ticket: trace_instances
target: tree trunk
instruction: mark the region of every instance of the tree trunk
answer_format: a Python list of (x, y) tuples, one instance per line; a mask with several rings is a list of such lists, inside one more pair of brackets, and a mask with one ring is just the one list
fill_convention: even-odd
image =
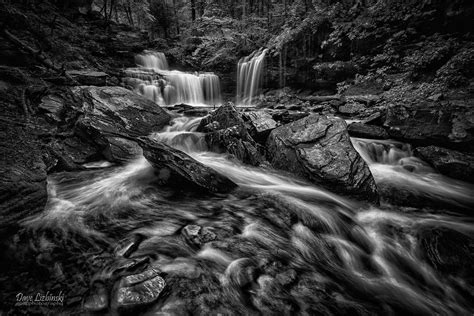
[(179, 37), (180, 33), (180, 28), (179, 19), (177, 13), (176, 4), (176, 0), (173, 0), (173, 7), (174, 15), (176, 23), (176, 28), (177, 34)]
[(191, 13), (192, 21), (195, 21), (196, 17), (196, 0), (191, 0)]

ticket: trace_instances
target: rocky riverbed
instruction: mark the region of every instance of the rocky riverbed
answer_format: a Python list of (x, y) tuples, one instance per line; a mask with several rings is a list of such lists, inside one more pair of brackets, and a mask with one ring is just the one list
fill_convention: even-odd
[[(346, 63), (331, 68), (331, 79), (341, 83), (336, 91), (285, 88), (265, 91), (254, 106), (242, 108), (228, 101), (216, 109), (179, 104), (161, 107), (124, 84), (125, 67), (134, 66), (134, 55), (146, 48), (161, 48), (143, 34), (113, 23), (103, 36), (100, 17), (93, 14), (64, 13), (55, 18), (51, 15), (58, 8), (46, 3), (33, 6), (1, 6), (1, 15), (7, 23), (2, 44), (0, 74), (0, 144), (1, 150), (0, 171), (1, 298), (0, 312), (15, 314), (111, 314), (206, 315), (383, 314), (472, 314), (474, 237), (472, 218), (474, 183), (474, 124), (472, 74), (465, 67), (473, 58), (466, 40), (457, 54), (447, 54), (432, 80), (420, 81), (402, 73), (360, 74), (353, 80), (355, 68), (344, 71)], [(63, 27), (52, 28), (42, 44), (47, 52), (29, 50), (20, 44), (32, 45), (31, 31), (37, 23), (43, 33), (48, 26), (38, 18), (54, 20)], [(46, 296), (46, 291), (63, 298), (61, 305), (19, 303), (17, 294)], [(329, 71), (321, 65), (314, 70), (320, 73)], [(441, 41), (430, 37), (426, 41), (441, 45)], [(452, 85), (455, 76), (460, 85)]]

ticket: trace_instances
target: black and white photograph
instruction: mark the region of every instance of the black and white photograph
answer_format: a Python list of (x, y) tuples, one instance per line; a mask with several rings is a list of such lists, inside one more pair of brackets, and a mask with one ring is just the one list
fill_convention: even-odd
[(89, 316), (339, 316), (474, 315), (474, 0), (0, 0), (0, 316), (32, 315)]

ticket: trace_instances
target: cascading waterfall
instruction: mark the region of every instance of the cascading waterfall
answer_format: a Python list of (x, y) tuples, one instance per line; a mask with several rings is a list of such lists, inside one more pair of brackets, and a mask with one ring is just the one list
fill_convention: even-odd
[(168, 70), (168, 63), (165, 55), (161, 52), (148, 52), (146, 50), (144, 54), (139, 54), (135, 56), (135, 60), (136, 64), (144, 68), (152, 69), (156, 71), (163, 70)]
[(187, 73), (175, 70), (169, 70), (168, 63), (164, 54), (160, 52), (146, 52), (136, 56), (135, 60), (139, 68), (132, 68), (125, 71), (127, 77), (124, 82), (134, 87), (136, 91), (151, 100), (160, 105), (171, 105), (184, 103), (195, 106), (217, 106), (222, 103), (220, 81), (218, 76), (212, 73)]
[(444, 176), (436, 172), (426, 163), (413, 155), (411, 148), (409, 145), (395, 141), (387, 140), (377, 140), (357, 138), (351, 138), (352, 142), (355, 148), (361, 156), (368, 164), (370, 170), (377, 182), (378, 187), (387, 191), (392, 190), (402, 190), (411, 194), (417, 197), (425, 197), (438, 203), (449, 203), (469, 209), (474, 206), (472, 194), (474, 190), (473, 186), (462, 181), (455, 180)]
[[(46, 234), (40, 235), (48, 249), (53, 249), (60, 236), (81, 249), (78, 255), (85, 256), (86, 263), (96, 255), (84, 252), (82, 244), (86, 240), (95, 247), (104, 244), (117, 249), (140, 236), (141, 243), (137, 245), (130, 258), (103, 262), (104, 268), (96, 273), (95, 279), (113, 278), (115, 269), (148, 259), (150, 265), (168, 274), (185, 292), (172, 287), (175, 302), (194, 300), (192, 306), (206, 306), (209, 293), (195, 290), (212, 288), (212, 302), (224, 302), (238, 314), (280, 313), (282, 308), (296, 308), (284, 312), (291, 315), (298, 311), (315, 312), (310, 307), (342, 313), (353, 310), (390, 314), (466, 314), (473, 309), (468, 286), (462, 276), (436, 270), (426, 259), (438, 246), (439, 240), (436, 234), (447, 232), (461, 236), (474, 235), (474, 226), (463, 217), (441, 212), (414, 211), (406, 212), (391, 206), (381, 208), (357, 203), (306, 182), (269, 169), (250, 167), (229, 159), (225, 155), (208, 152), (203, 134), (194, 132), (201, 119), (181, 116), (173, 119), (169, 126), (151, 136), (182, 151), (233, 180), (240, 187), (235, 193), (213, 197), (200, 194), (174, 192), (157, 184), (153, 169), (145, 159), (141, 158), (125, 167), (101, 169), (51, 176), (48, 182), (50, 200), (44, 213), (25, 222), (25, 227), (40, 234), (42, 230), (56, 229), (56, 239), (49, 240)], [(354, 145), (368, 163), (378, 184), (388, 180), (399, 186), (396, 176), (384, 177), (378, 168), (393, 169), (413, 187), (415, 177), (426, 177), (434, 171), (412, 155), (409, 147), (398, 142), (352, 139)], [(431, 187), (444, 187), (443, 198), (473, 203), (474, 197), (466, 195), (468, 189), (451, 186), (444, 178), (432, 177)], [(204, 226), (211, 241), (199, 247), (188, 245), (182, 231), (189, 224)]]
[(257, 51), (246, 57), (241, 58), (238, 63), (237, 70), (237, 105), (250, 106), (254, 104), (254, 99), (257, 95), (261, 87), (265, 56), (268, 50), (267, 49)]

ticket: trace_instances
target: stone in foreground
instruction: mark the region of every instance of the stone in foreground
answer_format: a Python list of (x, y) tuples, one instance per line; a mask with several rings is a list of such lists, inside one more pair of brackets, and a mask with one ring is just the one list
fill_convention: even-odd
[(286, 170), (305, 178), (316, 184), (321, 185), (336, 192), (347, 194), (359, 199), (374, 202), (378, 201), (377, 187), (367, 165), (353, 147), (346, 129), (346, 123), (339, 118), (314, 114), (294, 122), (280, 127), (272, 131), (267, 142), (269, 160), (275, 168)]
[(122, 310), (129, 310), (144, 307), (156, 301), (165, 288), (166, 284), (165, 280), (159, 275), (159, 271), (153, 269), (137, 274), (125, 277), (120, 281), (116, 291), (114, 300), (112, 305), (115, 309)]
[(157, 172), (159, 180), (163, 183), (170, 184), (182, 189), (185, 186), (197, 188), (206, 191), (214, 193), (226, 193), (232, 190), (237, 186), (234, 182), (210, 168), (197, 161), (188, 155), (161, 142), (148, 138), (141, 137), (139, 142), (143, 149), (143, 153), (146, 159), (153, 165)]

